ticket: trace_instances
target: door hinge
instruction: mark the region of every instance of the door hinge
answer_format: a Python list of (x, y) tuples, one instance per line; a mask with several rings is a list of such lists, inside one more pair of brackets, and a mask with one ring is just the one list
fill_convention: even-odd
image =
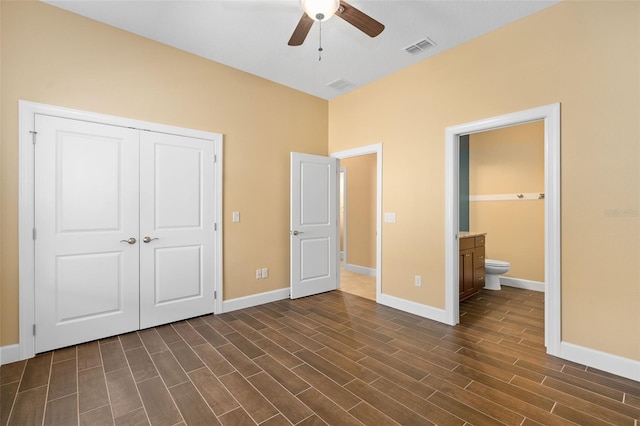
[(37, 132), (35, 131), (30, 131), (30, 132), (32, 136), (32, 142), (35, 146), (36, 142), (36, 138)]
[(33, 324), (33, 336), (37, 335), (36, 334), (36, 326), (37, 325)]
[(33, 228), (32, 231), (32, 237), (35, 242), (36, 239), (36, 234), (37, 236), (36, 228)]
[(214, 223), (214, 231), (217, 231), (217, 223)]
[(217, 291), (214, 291), (214, 300), (218, 299), (217, 298)]
[(217, 155), (214, 154), (214, 163), (217, 163)]

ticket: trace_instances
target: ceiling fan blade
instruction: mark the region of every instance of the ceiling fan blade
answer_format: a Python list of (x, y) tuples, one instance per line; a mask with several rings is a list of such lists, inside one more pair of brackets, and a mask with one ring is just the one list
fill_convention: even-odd
[(384, 29), (384, 25), (357, 9), (344, 1), (341, 1), (339, 8), (336, 14), (338, 16), (365, 33), (371, 37), (375, 37), (381, 33)]
[(309, 17), (305, 12), (303, 14), (290, 39), (288, 43), (289, 46), (297, 46), (302, 45), (306, 37), (309, 32), (314, 20)]

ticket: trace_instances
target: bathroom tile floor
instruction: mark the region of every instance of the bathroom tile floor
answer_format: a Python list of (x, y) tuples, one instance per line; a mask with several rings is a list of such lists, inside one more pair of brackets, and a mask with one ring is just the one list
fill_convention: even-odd
[(41, 354), (34, 358), (0, 367), (0, 424), (18, 425), (252, 425), (347, 425), (428, 424), (451, 425), (640, 425), (640, 383), (546, 355), (543, 346), (543, 294), (505, 287), (499, 292), (484, 291), (461, 304), (461, 323), (454, 328), (377, 304), (339, 290), (296, 300), (284, 300), (225, 314), (205, 316)]

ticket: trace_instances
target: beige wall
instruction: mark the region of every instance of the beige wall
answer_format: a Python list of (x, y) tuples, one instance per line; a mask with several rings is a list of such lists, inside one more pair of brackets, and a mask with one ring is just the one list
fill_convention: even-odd
[[(473, 134), (469, 137), (469, 179), (470, 195), (516, 194), (527, 193), (544, 193), (544, 122), (536, 122)], [(487, 232), (486, 245), (486, 258), (509, 261), (512, 269), (504, 276), (541, 282), (545, 281), (544, 248), (544, 199), (517, 201), (471, 201), (470, 206), (470, 231)]]
[(376, 187), (377, 179), (376, 172), (377, 154), (369, 154), (360, 156), (342, 159), (339, 165), (347, 170), (347, 264), (375, 269), (376, 265)]
[[(444, 133), (446, 127), (561, 101), (562, 279), (562, 339), (568, 342), (640, 361), (640, 222), (637, 217), (640, 206), (640, 2), (563, 2), (418, 64), (332, 100), (329, 104), (329, 147), (331, 152), (382, 142), (384, 146), (383, 212), (396, 212), (397, 223), (383, 223), (382, 292), (439, 308), (444, 308), (444, 204), (445, 154)], [(413, 286), (413, 275), (424, 276), (421, 288)], [(608, 213), (617, 209), (627, 213), (617, 216)]]
[[(18, 342), (18, 99), (220, 133), (224, 134), (224, 299), (230, 299), (289, 286), (289, 151), (326, 155), (328, 102), (230, 68), (58, 9), (39, 2), (1, 2), (0, 6), (1, 16), (1, 150), (1, 283), (0, 346)], [(270, 267), (270, 277), (265, 280), (256, 280), (254, 270), (260, 267)], [(231, 223), (231, 211), (241, 211), (241, 223)]]

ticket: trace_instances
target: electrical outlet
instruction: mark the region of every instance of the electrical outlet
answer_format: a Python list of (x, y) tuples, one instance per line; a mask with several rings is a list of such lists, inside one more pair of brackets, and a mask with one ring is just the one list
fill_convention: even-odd
[(417, 287), (421, 287), (422, 285), (422, 280), (421, 276), (417, 275), (416, 275), (414, 280), (416, 288)]
[(269, 269), (267, 268), (262, 268), (261, 273), (263, 279), (265, 279), (269, 277)]
[(262, 270), (260, 269), (256, 269), (256, 279), (261, 279), (262, 277)]

